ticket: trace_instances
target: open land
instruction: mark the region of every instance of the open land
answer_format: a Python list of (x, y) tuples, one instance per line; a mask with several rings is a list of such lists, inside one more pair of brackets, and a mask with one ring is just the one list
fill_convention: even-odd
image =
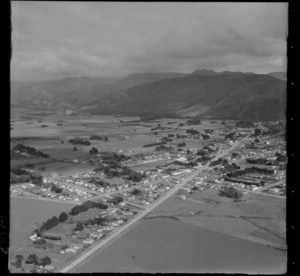
[[(258, 123), (249, 127), (238, 127), (235, 121), (220, 121), (159, 118), (150, 120), (136, 117), (75, 115), (65, 115), (56, 111), (42, 116), (32, 110), (12, 110), (11, 151), (11, 185), (12, 209), (15, 215), (27, 227), (21, 227), (11, 235), (12, 243), (10, 250), (10, 268), (11, 272), (78, 271), (86, 272), (97, 271), (136, 271), (151, 272), (145, 259), (152, 260), (156, 271), (180, 271), (175, 265), (181, 265), (183, 272), (213, 272), (211, 263), (203, 271), (193, 258), (171, 263), (172, 251), (178, 252), (174, 259), (179, 260), (181, 254), (191, 256), (205, 246), (204, 254), (212, 255), (212, 261), (218, 262), (226, 255), (218, 269), (225, 271), (228, 254), (220, 249), (216, 255), (209, 250), (212, 244), (203, 245), (202, 239), (195, 248), (189, 244), (194, 242), (202, 232), (217, 241), (221, 239), (226, 244), (217, 248), (228, 247), (227, 242), (238, 247), (250, 247), (249, 251), (237, 255), (237, 259), (259, 254), (272, 256), (267, 261), (263, 258), (242, 262), (238, 272), (248, 272), (255, 262), (260, 273), (265, 273), (272, 263), (284, 269), (286, 252), (285, 213), (285, 149), (284, 136), (268, 131), (268, 126)], [(167, 254), (158, 259), (157, 248), (165, 239), (157, 239), (155, 231), (143, 231), (144, 226), (162, 217), (170, 217), (180, 221), (161, 222), (162, 231), (174, 227), (186, 232), (189, 239), (179, 238), (174, 234), (162, 254)], [(140, 261), (132, 261), (129, 253), (121, 258), (120, 248), (140, 254)], [(105, 260), (117, 252), (120, 253), (110, 265), (105, 265)], [(17, 255), (22, 255), (25, 261), (17, 265), (14, 261)], [(129, 247), (126, 235), (136, 239)], [(148, 252), (140, 246), (150, 247), (148, 256), (136, 252)], [(169, 247), (178, 246), (187, 250), (174, 250)], [(28, 255), (35, 255), (38, 260), (31, 260)], [(159, 259), (166, 260), (164, 264), (158, 263)], [(51, 258), (43, 262), (46, 255)], [(279, 123), (271, 121), (271, 126)], [(195, 228), (200, 232), (195, 234)]]

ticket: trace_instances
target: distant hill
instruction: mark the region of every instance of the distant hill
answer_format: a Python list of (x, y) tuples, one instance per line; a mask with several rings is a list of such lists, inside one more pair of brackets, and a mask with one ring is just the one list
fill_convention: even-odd
[(287, 80), (287, 73), (285, 72), (271, 72), (267, 75), (273, 76), (271, 77), (277, 78), (283, 80)]
[(198, 69), (200, 70), (196, 70), (192, 73), (190, 74), (193, 75), (197, 75), (208, 76), (217, 75), (218, 73), (212, 70), (202, 69)]
[(184, 76), (188, 74), (181, 73), (171, 72), (169, 73), (137, 73), (129, 75), (124, 78), (118, 83), (121, 87), (126, 88), (130, 88), (138, 85), (159, 81), (165, 79), (175, 78), (179, 78)]
[(70, 78), (33, 83), (29, 82), (11, 82), (11, 107), (28, 107), (61, 106), (70, 105), (93, 114), (159, 115), (170, 114), (181, 116), (204, 116), (208, 118), (216, 118), (266, 120), (275, 120), (285, 118), (286, 81), (264, 74), (233, 72), (215, 72), (211, 70), (197, 70), (190, 74), (174, 73), (145, 73), (133, 74), (121, 79), (95, 78), (86, 77)]
[(192, 116), (203, 115), (207, 117), (214, 118), (248, 119), (261, 120), (276, 120), (285, 116), (285, 95), (286, 87), (285, 82), (267, 75), (236, 73), (227, 73), (207, 76), (191, 74), (185, 77), (161, 80), (156, 82), (140, 85), (127, 90), (119, 101), (110, 101), (115, 103), (108, 108), (100, 103), (91, 111), (97, 113), (117, 113), (131, 115), (166, 114), (174, 113), (184, 116)]
[(42, 105), (55, 104), (61, 105), (65, 104), (77, 106), (82, 106), (89, 105), (99, 100), (105, 95), (120, 91), (119, 86), (112, 84), (117, 82), (120, 79), (105, 78), (75, 77), (67, 78), (56, 80), (50, 80), (39, 82), (11, 82), (11, 94), (12, 106), (32, 106), (32, 104)]

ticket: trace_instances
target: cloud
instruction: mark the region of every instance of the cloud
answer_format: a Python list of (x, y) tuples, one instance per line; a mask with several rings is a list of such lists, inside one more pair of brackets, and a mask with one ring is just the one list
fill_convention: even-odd
[(188, 72), (203, 68), (264, 72), (285, 70), (286, 60), (287, 3), (195, 3), (191, 2), (153, 3), (63, 2), (12, 2), (12, 20), (13, 30), (12, 34), (13, 50), (11, 65), (11, 72), (13, 79), (47, 79), (75, 75), (106, 76), (118, 76), (138, 72), (165, 72), (169, 71)]

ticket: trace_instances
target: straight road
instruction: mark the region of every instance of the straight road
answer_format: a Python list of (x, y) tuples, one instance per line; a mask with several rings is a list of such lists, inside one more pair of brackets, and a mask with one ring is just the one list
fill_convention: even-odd
[[(66, 273), (75, 267), (102, 247), (111, 241), (118, 236), (124, 231), (140, 220), (152, 211), (162, 203), (168, 198), (176, 193), (180, 189), (189, 181), (199, 174), (203, 170), (208, 168), (208, 165), (204, 166), (199, 165), (195, 171), (172, 189), (168, 191), (163, 195), (148, 208), (144, 211), (139, 214), (132, 220), (125, 225), (121, 227), (111, 234), (110, 236), (91, 247), (87, 251), (82, 253), (79, 257), (69, 264), (67, 265), (58, 272), (62, 273)], [(228, 153), (233, 150), (241, 143), (249, 137), (249, 135), (241, 140), (235, 143), (227, 150), (221, 153), (210, 161), (214, 161), (224, 156)]]

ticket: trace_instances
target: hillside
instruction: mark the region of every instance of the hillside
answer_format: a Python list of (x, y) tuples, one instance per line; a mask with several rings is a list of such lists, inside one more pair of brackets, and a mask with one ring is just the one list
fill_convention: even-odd
[(183, 73), (169, 72), (171, 73), (138, 73), (129, 75), (123, 78), (118, 84), (122, 87), (126, 89), (131, 88), (138, 85), (159, 81), (165, 79), (175, 78), (179, 78), (188, 75)]
[(179, 115), (190, 116), (204, 115), (213, 118), (249, 119), (268, 120), (273, 120), (285, 117), (285, 96), (286, 86), (285, 82), (267, 75), (233, 73), (231, 74), (219, 74), (210, 76), (196, 75), (189, 75), (185, 77), (172, 79), (167, 79), (134, 87), (126, 91), (122, 97), (121, 101), (114, 101), (114, 105), (109, 107), (99, 104), (97, 109), (93, 109), (92, 112), (116, 113), (132, 115), (158, 114), (175, 113)]
[[(171, 73), (160, 74), (146, 73), (130, 75), (122, 79), (94, 78), (85, 77), (46, 81), (33, 83), (29, 82), (13, 82), (11, 86), (11, 107), (31, 107), (72, 106), (94, 114), (124, 114), (128, 115), (175, 114), (182, 116), (203, 116), (210, 118), (247, 119), (262, 120), (275, 120), (285, 117), (286, 81), (274, 77), (269, 75), (261, 74), (234, 72), (222, 72), (218, 73), (211, 70), (197, 70), (191, 74)], [(143, 83), (126, 89), (125, 87), (135, 83)]]
[(271, 72), (267, 75), (273, 76), (271, 77), (277, 78), (283, 80), (287, 80), (287, 76), (286, 72)]
[(11, 98), (12, 106), (18, 106), (25, 107), (34, 104), (41, 106), (58, 105), (70, 105), (79, 106), (79, 107), (92, 104), (99, 100), (104, 96), (120, 91), (119, 86), (112, 84), (117, 82), (119, 79), (107, 78), (74, 77), (70, 78), (66, 78), (58, 80), (52, 80), (40, 82), (11, 82)]

